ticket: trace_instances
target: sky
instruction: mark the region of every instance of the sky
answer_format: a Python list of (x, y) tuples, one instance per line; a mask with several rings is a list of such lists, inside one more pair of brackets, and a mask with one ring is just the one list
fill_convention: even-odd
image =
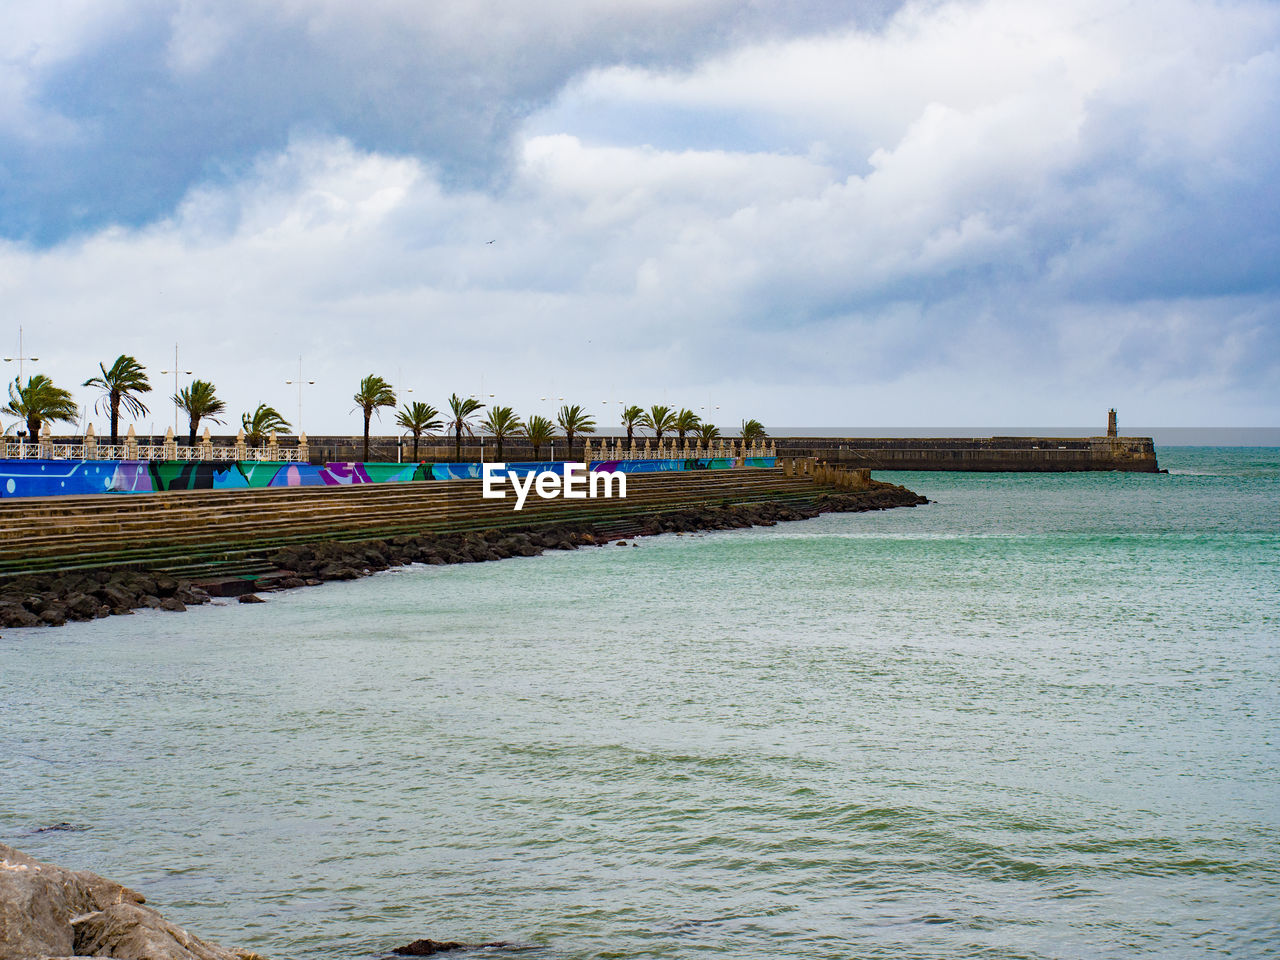
[(269, 402), (298, 426), (297, 369), (305, 378), (301, 426), (312, 434), (360, 431), (351, 398), (362, 375), (381, 374), (407, 399), (442, 407), (451, 392), (513, 406), (522, 417), (578, 402), (611, 426), (623, 403), (685, 405), (727, 428), (750, 416), (767, 426), (1102, 425), (1113, 405), (1125, 426), (1278, 426), (1280, 413), (1280, 4), (1255, 0), (963, 0), (959, 2), (664, 0), (427, 3), (417, 0), (11, 0), (0, 6), (0, 350), (41, 358), (23, 366), (73, 390), (101, 432), (93, 391), (78, 386), (122, 352), (142, 360), (156, 384), (140, 433), (171, 423), (175, 343), (180, 386), (194, 376), (215, 382), (232, 415)]

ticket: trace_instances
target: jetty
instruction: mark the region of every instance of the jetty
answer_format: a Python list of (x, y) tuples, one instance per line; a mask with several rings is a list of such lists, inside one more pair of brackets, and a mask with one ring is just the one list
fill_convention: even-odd
[(784, 459), (781, 467), (667, 472), (630, 475), (626, 498), (583, 500), (529, 498), (521, 511), (512, 510), (513, 499), (483, 499), (480, 479), (308, 487), (283, 487), (0, 499), (0, 576), (120, 567), (158, 571), (195, 580), (230, 571), (238, 574), (271, 567), (265, 555), (289, 545), (329, 541), (355, 542), (403, 535), (454, 534), (485, 530), (534, 529), (575, 524), (610, 537), (638, 534), (648, 518), (675, 510), (739, 507), (765, 503), (811, 506), (824, 495), (902, 489), (873, 481), (865, 470), (831, 469), (807, 460)]
[(949, 438), (866, 438), (786, 437), (775, 440), (779, 456), (812, 457), (853, 467), (899, 471), (1062, 472), (1107, 471), (1154, 473), (1160, 472), (1152, 437), (1117, 437), (1069, 438), (1037, 437)]

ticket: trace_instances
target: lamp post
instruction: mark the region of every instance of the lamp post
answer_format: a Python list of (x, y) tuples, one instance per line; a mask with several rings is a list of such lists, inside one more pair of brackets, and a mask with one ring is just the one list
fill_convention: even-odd
[(178, 344), (175, 342), (173, 370), (161, 370), (162, 375), (172, 374), (174, 378), (174, 393), (173, 397), (174, 407), (174, 433), (175, 439), (178, 435), (179, 431), (178, 380), (179, 373), (189, 376), (194, 372), (190, 370), (179, 370), (178, 355)]
[(19, 363), (19, 382), (24, 377), (24, 370), (23, 365), (24, 361), (29, 360), (33, 362), (38, 362), (39, 358), (35, 356), (24, 356), (23, 337), (23, 329), (20, 324), (19, 331), (19, 349), (18, 356), (14, 357), (4, 357), (4, 362), (12, 362), (16, 359)]
[(285, 385), (296, 385), (298, 390), (297, 435), (303, 434), (302, 414), (303, 406), (303, 389), (304, 385), (315, 385), (316, 381), (312, 380), (304, 380), (302, 373), (302, 356), (300, 355), (298, 359), (298, 375), (296, 380), (286, 379)]

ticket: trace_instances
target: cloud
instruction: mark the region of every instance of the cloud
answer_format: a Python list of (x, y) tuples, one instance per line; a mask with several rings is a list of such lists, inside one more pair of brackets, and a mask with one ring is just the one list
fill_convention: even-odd
[[(826, 21), (780, 26), (757, 16), (705, 38), (709, 4), (635, 4), (622, 11), (632, 30), (588, 51), (608, 31), (586, 7), (556, 7), (541, 20), (501, 20), (488, 32), (468, 13), (426, 23), (411, 8), (388, 3), (355, 21), (348, 5), (214, 8), (184, 5), (150, 39), (168, 77), (210, 77), (229, 61), (263, 63), (267, 55), (237, 49), (251, 33), (277, 52), (282, 21), (337, 58), (333, 91), (383, 48), (388, 70), (331, 96), (312, 64), (256, 111), (236, 99), (262, 84), (255, 74), (206, 127), (238, 131), (244, 112), (280, 143), (245, 138), (243, 160), (227, 165), (202, 141), (190, 159), (214, 171), (131, 200), (141, 213), (39, 245), (21, 239), (0, 247), (0, 288), (29, 333), (57, 342), (51, 374), (69, 384), (122, 349), (167, 370), (166, 345), (180, 340), (185, 363), (216, 382), (235, 410), (294, 401), (283, 383), (301, 353), (320, 385), (306, 402), (308, 429), (344, 430), (356, 379), (376, 370), (439, 406), (451, 391), (494, 393), (526, 414), (558, 395), (611, 411), (618, 400), (719, 406), (724, 424), (749, 416), (787, 424), (1086, 423), (1118, 404), (1129, 423), (1268, 425), (1280, 415), (1280, 211), (1276, 197), (1280, 13), (1265, 3), (1066, 3), (1047, 8), (989, 0), (908, 6), (869, 27)], [(407, 105), (420, 86), (402, 83), (409, 47), (426, 37), (448, 64), (530, 54), (489, 78), (462, 71), (423, 105)], [(445, 146), (422, 112), (452, 96), (467, 101), (447, 115), (461, 142)], [(326, 106), (328, 121), (301, 125), (276, 108), (287, 99)], [(390, 102), (362, 117), (355, 106), (380, 82)], [(344, 96), (355, 120), (335, 122)]]
[[(101, 4), (7, 5), (0, 18), (5, 54), (0, 85), (0, 235), (47, 244), (112, 222), (139, 225), (169, 212), (191, 186), (213, 179), (234, 180), (263, 152), (282, 150), (294, 136), (336, 136), (369, 150), (414, 156), (437, 167), (451, 185), (476, 186), (502, 179), (513, 132), (529, 114), (554, 99), (566, 81), (597, 64), (680, 64), (753, 37), (790, 34), (850, 20), (854, 13), (817, 0), (780, 7), (732, 0), (563, 0), (550, 4), (515, 4), (494, 0), (445, 5), (393, 0), (353, 4), (336, 0), (296, 0), (268, 5), (251, 0), (151, 0), (138, 5), (106, 0)], [(887, 1), (858, 8), (864, 22), (893, 5)]]

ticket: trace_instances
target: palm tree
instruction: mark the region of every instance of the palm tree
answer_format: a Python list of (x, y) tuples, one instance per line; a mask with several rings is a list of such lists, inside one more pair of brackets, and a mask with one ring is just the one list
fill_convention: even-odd
[(22, 386), (19, 378), (15, 378), (8, 390), (9, 402), (0, 412), (24, 419), (28, 434), (33, 441), (37, 441), (44, 422), (61, 422), (76, 423), (79, 416), (79, 409), (69, 391), (56, 387), (48, 377), (42, 374), (37, 374), (29, 378), (26, 387)]
[(85, 387), (96, 387), (103, 392), (94, 409), (98, 411), (105, 404), (110, 413), (111, 431), (111, 445), (117, 444), (119, 414), (121, 405), (135, 419), (147, 414), (149, 408), (138, 399), (137, 395), (152, 391), (144, 368), (133, 356), (120, 355), (109, 370), (99, 363), (101, 375), (83, 382)]
[(490, 409), (488, 414), (481, 424), (481, 428), (491, 433), (497, 443), (497, 461), (503, 461), (503, 446), (506, 438), (519, 435), (524, 430), (524, 425), (511, 407), (496, 405)]
[(272, 432), (291, 433), (291, 426), (280, 414), (276, 409), (266, 404), (260, 404), (252, 414), (246, 413), (242, 415), (242, 427), (245, 432), (247, 444), (252, 447), (260, 446), (268, 435)]
[(683, 408), (676, 414), (672, 427), (677, 431), (680, 443), (683, 444), (687, 433), (695, 431), (700, 423), (700, 419), (697, 414), (687, 408)]
[(708, 445), (713, 441), (720, 437), (720, 432), (717, 426), (708, 422), (701, 422), (695, 430), (701, 442)]
[(655, 405), (645, 412), (639, 422), (640, 426), (653, 430), (657, 439), (660, 443), (664, 433), (674, 428), (675, 416), (669, 407)]
[(353, 400), (363, 415), (363, 461), (369, 461), (369, 434), (371, 417), (383, 407), (395, 407), (396, 397), (390, 384), (380, 376), (370, 374), (362, 379)]
[(443, 425), (439, 417), (439, 411), (432, 405), (420, 402), (415, 402), (407, 405), (398, 412), (396, 420), (398, 426), (402, 427), (412, 433), (413, 439), (413, 448), (412, 459), (417, 462), (418, 456), (419, 441), (423, 432), (439, 428)]
[(742, 422), (740, 433), (744, 444), (750, 444), (756, 440), (767, 437), (768, 435), (763, 426), (756, 419), (750, 419)]
[(226, 403), (216, 397), (214, 384), (197, 378), (187, 387), (182, 388), (173, 399), (176, 405), (189, 415), (189, 445), (194, 447), (199, 426), (202, 420), (208, 420), (219, 424), (226, 423), (217, 415), (225, 412)]
[(449, 399), (450, 410), (453, 415), (447, 426), (455, 432), (455, 461), (461, 461), (461, 439), (464, 431), (469, 435), (473, 434), (471, 419), (485, 405), (472, 398), (460, 398), (455, 392)]
[(579, 405), (562, 405), (557, 415), (557, 423), (566, 436), (567, 444), (567, 456), (571, 456), (574, 439), (576, 434), (593, 434), (596, 430), (595, 420)]
[(533, 447), (534, 460), (538, 459), (541, 446), (553, 440), (555, 436), (555, 425), (548, 419), (539, 415), (533, 415), (528, 418), (525, 427), (525, 435)]
[(644, 414), (643, 409), (637, 405), (626, 406), (621, 415), (621, 421), (627, 430), (627, 444), (629, 448), (633, 442), (634, 430), (637, 425), (642, 425)]

